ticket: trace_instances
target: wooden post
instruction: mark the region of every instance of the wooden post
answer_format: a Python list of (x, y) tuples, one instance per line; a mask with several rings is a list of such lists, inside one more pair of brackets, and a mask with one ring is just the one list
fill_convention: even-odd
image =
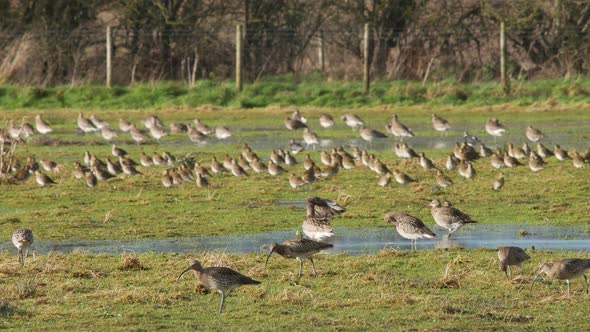
[(237, 24), (236, 29), (236, 66), (235, 70), (236, 90), (237, 92), (241, 92), (242, 88), (242, 26)]
[(112, 51), (111, 30), (111, 26), (107, 26), (106, 31), (106, 86), (110, 88), (111, 87), (112, 67)]
[(510, 94), (510, 86), (509, 81), (506, 74), (506, 57), (505, 34), (505, 23), (503, 19), (500, 23), (500, 59), (501, 83), (505, 94)]
[(320, 71), (323, 72), (325, 71), (325, 67), (324, 48), (324, 42), (323, 31), (321, 30), (319, 31), (318, 42), (318, 58), (320, 67)]
[(107, 52), (107, 88), (111, 88), (111, 80), (113, 69), (111, 60), (113, 47), (111, 39), (111, 25), (107, 26), (107, 46), (106, 44)]
[(363, 63), (363, 79), (364, 93), (367, 94), (370, 92), (370, 77), (369, 54), (369, 40), (370, 26), (367, 22), (364, 27), (364, 40)]

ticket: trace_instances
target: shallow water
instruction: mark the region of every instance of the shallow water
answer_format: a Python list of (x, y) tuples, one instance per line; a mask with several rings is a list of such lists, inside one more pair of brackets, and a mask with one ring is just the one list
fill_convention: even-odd
[[(438, 239), (418, 241), (418, 250), (427, 250), (459, 247), (468, 249), (481, 248), (495, 248), (508, 245), (539, 250), (553, 250), (590, 251), (590, 226), (574, 227), (530, 226), (509, 224), (505, 225), (487, 225), (480, 224), (466, 226), (455, 233), (451, 239), (445, 239), (446, 231), (436, 227), (432, 230), (438, 234)], [(273, 242), (279, 242), (295, 237), (295, 231), (286, 231), (244, 235), (165, 239), (159, 240), (117, 241), (95, 241), (55, 242), (37, 241), (35, 245), (37, 254), (45, 254), (51, 251), (65, 253), (114, 254), (131, 253), (189, 253), (214, 251), (232, 253), (258, 253), (265, 252), (268, 245)], [(404, 250), (410, 250), (410, 242), (400, 237), (393, 228), (373, 228), (371, 229), (335, 229), (334, 248), (324, 252), (332, 254), (345, 253), (352, 255), (373, 254), (385, 248), (394, 248)], [(16, 252), (11, 242), (0, 242), (0, 252)], [(523, 236), (524, 231), (527, 235)]]

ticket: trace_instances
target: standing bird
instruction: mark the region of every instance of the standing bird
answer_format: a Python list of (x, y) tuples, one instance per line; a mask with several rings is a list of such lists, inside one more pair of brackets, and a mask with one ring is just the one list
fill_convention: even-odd
[(86, 182), (87, 186), (92, 188), (96, 187), (97, 183), (97, 177), (95, 176), (93, 172), (88, 172), (85, 177)]
[(537, 172), (543, 169), (544, 169), (545, 163), (543, 159), (534, 152), (532, 152), (529, 156), (529, 167), (533, 172)]
[(359, 132), (360, 135), (362, 139), (370, 143), (376, 138), (384, 138), (388, 137), (385, 134), (373, 129), (362, 127)]
[(560, 145), (555, 145), (554, 150), (553, 152), (556, 158), (560, 161), (564, 161), (568, 159), (571, 159), (568, 154), (567, 150), (561, 148)]
[(221, 301), (219, 309), (219, 314), (223, 313), (222, 312), (225, 299), (230, 294), (233, 289), (246, 285), (257, 285), (261, 283), (227, 267), (202, 267), (199, 261), (194, 260), (190, 266), (181, 273), (177, 279), (177, 283), (183, 274), (190, 270), (193, 270), (199, 273), (199, 279), (202, 285), (207, 289), (219, 292), (221, 295)]
[[(331, 218), (339, 215), (347, 211), (346, 209), (335, 202), (327, 199), (323, 199), (318, 197), (313, 196), (307, 199), (307, 203), (308, 211), (308, 215), (313, 215), (317, 217), (324, 218)], [(311, 211), (308, 209), (311, 208)]]
[[(12, 241), (15, 246), (18, 250), (18, 259), (22, 266), (25, 266), (25, 258), (28, 257), (28, 250), (33, 245), (34, 239), (33, 232), (29, 229), (16, 229), (13, 233), (12, 237)], [(25, 255), (23, 257), (23, 250), (25, 251)]]
[(485, 124), (485, 128), (486, 132), (494, 137), (494, 141), (496, 141), (496, 138), (501, 136), (505, 133), (506, 129), (507, 129), (505, 125), (501, 124), (496, 118), (492, 118), (487, 120)]
[(119, 128), (121, 131), (126, 133), (129, 132), (130, 128), (131, 128), (131, 124), (129, 121), (122, 118), (120, 118), (119, 121)]
[(41, 119), (41, 117), (38, 113), (35, 117), (35, 124), (36, 130), (40, 133), (44, 135), (49, 133), (53, 131), (53, 130), (49, 125), (48, 123)]
[(303, 238), (294, 238), (296, 239), (285, 240), (282, 244), (274, 243), (270, 244), (270, 251), (266, 259), (265, 268), (266, 268), (269, 259), (273, 252), (274, 252), (286, 258), (296, 258), (299, 262), (299, 271), (298, 278), (302, 277), (303, 260), (307, 259), (311, 262), (313, 271), (314, 278), (317, 274), (314, 262), (311, 256), (323, 250), (334, 247), (332, 244), (319, 242)]
[(399, 138), (407, 137), (411, 137), (415, 136), (413, 132), (406, 126), (400, 122), (399, 122), (397, 113), (392, 116), (392, 120), (391, 124), (386, 125), (386, 129), (393, 135), (396, 137), (401, 137)]
[(505, 182), (504, 176), (501, 172), (496, 178), (492, 186), (493, 190), (498, 191), (503, 187)]
[(124, 149), (117, 147), (114, 143), (112, 146), (111, 152), (114, 157), (118, 157), (127, 155), (128, 153)]
[(303, 179), (296, 175), (297, 174), (292, 173), (289, 178), (289, 182), (290, 186), (294, 189), (296, 189), (305, 185), (306, 183)]
[(472, 218), (461, 211), (451, 206), (443, 206), (439, 200), (435, 198), (429, 205), (431, 208), (431, 213), (436, 224), (448, 230), (449, 232), (446, 238), (449, 238), (452, 234), (463, 226), (468, 223), (478, 223), (474, 220)]
[(570, 296), (570, 284), (571, 280), (583, 277), (584, 279), (586, 292), (588, 295), (588, 282), (585, 273), (590, 267), (590, 259), (579, 259), (575, 258), (573, 259), (566, 259), (542, 264), (537, 273), (531, 285), (531, 289), (538, 277), (543, 273), (552, 278), (560, 280), (566, 280), (568, 289), (568, 299)]
[(79, 129), (85, 134), (92, 132), (96, 132), (98, 130), (92, 121), (84, 117), (83, 118), (82, 112), (78, 114), (77, 122)]
[(407, 239), (411, 240), (412, 249), (417, 250), (416, 245), (416, 239), (435, 238), (436, 236), (420, 219), (403, 212), (391, 212), (386, 214), (384, 218), (385, 222), (395, 225), (397, 232), (403, 237)]
[(232, 132), (227, 127), (221, 126), (217, 126), (214, 130), (215, 135), (217, 139), (226, 139), (232, 136)]
[(145, 141), (149, 140), (149, 136), (142, 130), (136, 127), (132, 124), (129, 129), (129, 133), (134, 141), (139, 145)]
[(56, 184), (50, 177), (45, 174), (40, 172), (41, 171), (35, 171), (35, 177), (36, 181), (40, 186), (45, 187), (55, 184)]
[(453, 181), (441, 171), (439, 170), (437, 170), (436, 181), (438, 185), (444, 188), (448, 187), (452, 185), (453, 185)]
[(310, 128), (305, 128), (303, 132), (303, 139), (309, 149), (309, 146), (312, 145), (315, 151), (315, 147), (318, 143), (319, 145), (319, 139), (316, 133), (310, 130), (308, 129)]
[(433, 129), (437, 131), (443, 133), (444, 131), (445, 135), (451, 127), (448, 121), (440, 117), (433, 113), (432, 116), (432, 121)]
[(505, 247), (500, 247), (497, 254), (500, 262), (500, 266), (501, 270), (505, 273), (507, 278), (510, 279), (511, 277), (511, 266), (519, 266), (523, 271), (523, 265), (525, 261), (531, 258), (524, 250), (518, 247), (508, 246), (503, 246)]
[(310, 197), (307, 201), (306, 217), (303, 222), (302, 227), (303, 233), (308, 237), (314, 240), (322, 242), (324, 240), (333, 238), (334, 234), (333, 229), (330, 223), (331, 218), (345, 212), (345, 208), (332, 201), (316, 197)]
[(290, 117), (286, 117), (284, 122), (287, 129), (292, 131), (304, 128), (307, 128), (307, 125), (299, 120), (293, 119)]
[(329, 128), (333, 127), (335, 124), (335, 123), (332, 116), (330, 114), (324, 113), (320, 115), (319, 122), (321, 127), (326, 129)]
[(531, 127), (533, 126), (528, 126), (525, 133), (527, 139), (533, 142), (537, 142), (540, 140), (544, 138), (544, 134), (538, 129)]
[(386, 187), (390, 185), (391, 181), (392, 174), (389, 172), (387, 172), (379, 178), (377, 184), (382, 187)]
[(354, 130), (365, 125), (364, 121), (359, 117), (357, 115), (351, 114), (346, 114), (341, 117), (341, 120), (345, 122), (346, 125), (350, 127)]

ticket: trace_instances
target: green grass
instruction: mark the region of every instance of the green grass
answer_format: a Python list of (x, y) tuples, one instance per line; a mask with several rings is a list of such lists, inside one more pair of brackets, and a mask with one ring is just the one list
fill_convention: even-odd
[[(497, 172), (486, 159), (476, 162), (477, 178), (472, 181), (463, 180), (457, 173), (447, 172), (456, 184), (444, 191), (436, 187), (433, 172), (424, 171), (416, 161), (400, 161), (390, 150), (376, 153), (390, 168), (399, 168), (419, 180), (418, 184), (381, 188), (376, 185), (377, 176), (366, 168), (360, 167), (351, 171), (342, 170), (335, 178), (315, 184), (303, 190), (292, 190), (288, 185), (288, 176), (253, 175), (243, 179), (226, 176), (210, 178), (211, 188), (207, 190), (197, 188), (195, 182), (164, 190), (160, 182), (161, 168), (139, 168), (146, 176), (130, 178), (123, 176), (99, 184), (97, 188), (88, 188), (83, 181), (71, 178), (72, 162), (82, 159), (83, 153), (88, 150), (103, 159), (110, 155), (110, 146), (96, 135), (82, 136), (74, 134), (76, 110), (52, 109), (41, 112), (57, 131), (50, 136), (57, 145), (34, 144), (43, 140), (36, 138), (29, 144), (19, 147), (18, 156), (23, 159), (30, 155), (53, 160), (64, 165), (64, 172), (50, 175), (59, 183), (51, 188), (39, 188), (32, 177), (27, 183), (4, 187), (0, 204), (0, 238), (7, 240), (15, 227), (31, 227), (39, 239), (55, 241), (117, 239), (141, 239), (252, 233), (283, 230), (294, 231), (300, 227), (305, 212), (301, 209), (277, 206), (280, 200), (304, 200), (311, 194), (338, 200), (348, 206), (348, 213), (334, 222), (336, 227), (356, 228), (373, 227), (389, 227), (381, 220), (384, 213), (396, 209), (417, 215), (429, 224), (433, 223), (428, 209), (421, 209), (427, 199), (439, 198), (448, 200), (481, 222), (493, 224), (512, 223), (567, 226), (587, 224), (590, 208), (587, 203), (590, 191), (587, 169), (575, 169), (569, 161), (561, 163), (552, 158), (543, 172), (535, 174), (525, 167), (503, 171), (506, 177), (506, 186), (499, 194), (490, 188)], [(231, 128), (239, 128), (230, 144), (219, 144), (203, 147), (190, 144), (177, 145), (178, 141), (189, 142), (186, 137), (166, 137), (161, 146), (152, 143), (138, 147), (130, 141), (128, 135), (123, 135), (115, 142), (130, 152), (131, 157), (137, 160), (142, 150), (147, 153), (169, 151), (178, 157), (188, 155), (207, 164), (214, 155), (221, 160), (225, 154), (238, 157), (242, 143), (270, 135), (278, 147), (287, 145), (289, 138), (300, 139), (301, 132), (289, 132), (283, 129), (282, 120), (290, 108), (272, 108), (247, 110), (229, 109), (221, 111), (215, 108), (206, 107), (197, 110), (189, 108), (168, 108), (157, 112), (165, 122), (188, 122), (197, 116), (211, 125), (225, 124)], [(448, 135), (460, 137), (464, 126), (480, 136), (484, 119), (492, 114), (510, 123), (512, 132), (523, 132), (528, 123), (536, 123), (550, 135), (572, 134), (583, 142), (588, 140), (587, 133), (571, 128), (552, 127), (554, 121), (589, 122), (590, 114), (586, 105), (548, 107), (541, 104), (529, 107), (498, 107), (493, 109), (464, 107), (449, 108), (413, 107), (395, 109), (402, 120), (414, 128), (419, 137), (438, 137), (429, 127), (430, 114), (433, 110), (447, 118), (456, 128)], [(372, 127), (379, 128), (390, 119), (392, 111), (384, 108), (369, 108), (356, 110)], [(133, 110), (122, 112), (108, 110), (93, 112), (114, 125), (121, 114), (136, 123), (154, 112)], [(335, 129), (318, 131), (321, 138), (350, 138), (358, 135), (339, 123)], [(36, 111), (16, 110), (0, 113), (0, 123), (23, 118), (32, 119)], [(426, 154), (441, 166), (449, 151), (441, 150), (426, 150)], [(324, 108), (303, 109), (313, 125)], [(269, 157), (270, 149), (254, 149), (264, 161)], [(299, 175), (303, 172), (301, 164), (286, 169)], [(309, 153), (319, 164), (319, 151)], [(336, 118), (345, 111), (330, 109)]]
[[(304, 265), (304, 276), (299, 281), (296, 276), (298, 265), (296, 261), (273, 256), (265, 271), (263, 255), (226, 255), (218, 253), (183, 255), (142, 254), (137, 256), (60, 254), (30, 258), (26, 268), (20, 268), (14, 256), (0, 255), (0, 323), (2, 328), (12, 330), (136, 330), (281, 330), (306, 331), (310, 329), (328, 331), (343, 330), (587, 330), (590, 326), (587, 315), (590, 305), (580, 278), (572, 283), (573, 296), (567, 299), (565, 283), (544, 278), (531, 289), (532, 275), (539, 263), (580, 255), (566, 252), (531, 252), (532, 261), (526, 264), (524, 274), (515, 268), (513, 281), (508, 281), (498, 267), (496, 252), (492, 250), (399, 252), (386, 250), (375, 255), (350, 257), (346, 255), (317, 256), (318, 278), (311, 277), (309, 264)], [(216, 293), (205, 293), (191, 273), (187, 273), (178, 283), (175, 278), (196, 257), (207, 266), (228, 266), (262, 282), (259, 286), (241, 287), (226, 300), (225, 311), (220, 317), (216, 314), (220, 298)]]
[[(582, 129), (590, 120), (590, 107), (582, 97), (563, 98), (555, 95), (563, 93), (564, 86), (537, 83), (538, 94), (513, 100), (497, 99), (498, 105), (477, 105), (470, 97), (457, 106), (451, 102), (463, 96), (455, 89), (450, 95), (434, 93), (434, 88), (406, 87), (408, 94), (422, 96), (418, 105), (404, 106), (405, 102), (390, 91), (395, 87), (376, 85), (374, 95), (392, 100), (393, 105), (358, 106), (373, 99), (357, 94), (350, 83), (307, 90), (307, 95), (279, 81), (265, 87), (246, 87), (253, 99), (235, 96), (232, 88), (201, 81), (199, 88), (210, 89), (210, 94), (193, 93), (178, 85), (111, 89), (83, 86), (84, 93), (63, 92), (57, 99), (54, 91), (6, 87), (0, 90), (4, 111), (0, 112), (0, 127), (9, 121), (31, 121), (38, 112), (56, 128), (50, 142), (38, 137), (17, 149), (18, 158), (52, 159), (64, 165), (63, 173), (52, 175), (59, 184), (41, 189), (33, 182), (0, 186), (0, 239), (8, 240), (14, 228), (33, 228), (37, 241), (132, 240), (299, 230), (305, 211), (276, 204), (284, 200), (303, 200), (312, 195), (339, 200), (349, 211), (332, 222), (336, 229), (378, 227), (389, 233), (394, 230), (383, 222), (383, 214), (396, 209), (418, 216), (429, 225), (434, 224), (428, 210), (420, 208), (431, 198), (446, 199), (484, 224), (563, 225), (588, 225), (590, 190), (588, 169), (576, 169), (569, 163), (549, 159), (546, 169), (535, 175), (526, 167), (504, 171), (507, 186), (500, 192), (490, 190), (496, 172), (486, 159), (475, 163), (478, 175), (474, 181), (463, 180), (455, 173), (447, 172), (456, 183), (445, 191), (435, 187), (434, 174), (421, 169), (415, 161), (399, 161), (390, 150), (376, 153), (390, 168), (399, 168), (419, 179), (420, 183), (383, 189), (376, 185), (377, 176), (363, 167), (350, 171), (341, 170), (336, 177), (303, 190), (291, 190), (286, 176), (253, 175), (242, 180), (228, 176), (210, 178), (212, 188), (204, 191), (191, 182), (166, 190), (160, 185), (161, 168), (139, 168), (146, 175), (132, 178), (121, 176), (91, 189), (70, 176), (71, 166), (87, 150), (103, 159), (110, 154), (110, 146), (97, 136), (75, 135), (75, 117), (79, 109), (108, 121), (115, 127), (120, 116), (135, 122), (155, 113), (167, 124), (173, 121), (187, 123), (196, 117), (213, 126), (222, 124), (237, 130), (230, 143), (201, 146), (189, 144), (186, 137), (166, 137), (160, 146), (153, 142), (137, 147), (126, 134), (115, 140), (137, 160), (141, 152), (170, 151), (179, 158), (187, 154), (206, 163), (214, 156), (238, 155), (242, 144), (269, 136), (277, 147), (286, 145), (290, 138), (301, 139), (301, 132), (286, 132), (282, 119), (294, 109), (290, 106), (243, 109), (232, 106), (259, 106), (270, 93), (299, 105), (315, 97), (325, 103), (301, 109), (322, 139), (352, 138), (359, 135), (340, 123), (331, 130), (320, 130), (316, 118), (325, 111), (337, 118), (348, 111), (360, 115), (372, 128), (381, 129), (395, 111), (422, 139), (438, 137), (429, 126), (432, 111), (448, 119), (454, 127), (448, 136), (460, 138), (465, 129), (482, 137), (484, 120), (494, 115), (507, 123), (516, 143), (522, 144), (524, 129), (531, 122), (551, 136), (568, 135), (578, 140), (577, 148), (587, 147), (588, 133)], [(388, 250), (369, 256), (325, 255), (316, 258), (319, 278), (311, 278), (306, 264), (304, 279), (296, 279), (297, 261), (274, 257), (265, 271), (263, 255), (226, 255), (222, 253), (197, 253), (193, 255), (145, 254), (134, 256), (71, 254), (39, 255), (22, 269), (13, 253), (0, 253), (0, 329), (19, 330), (295, 330), (502, 330), (588, 330), (588, 299), (580, 280), (573, 282), (574, 297), (567, 299), (563, 282), (544, 282), (529, 289), (534, 269), (542, 262), (585, 255), (571, 252), (535, 252), (523, 275), (508, 282), (499, 270), (494, 250), (442, 250), (407, 252)], [(228, 266), (263, 282), (260, 286), (243, 288), (231, 294), (222, 317), (215, 315), (220, 295), (203, 293), (190, 273), (175, 284), (176, 275), (197, 257), (207, 266)], [(450, 151), (426, 150), (426, 154), (440, 164)], [(357, 107), (354, 111), (328, 106), (331, 101)], [(494, 91), (483, 86), (469, 88), (483, 95)], [(254, 150), (266, 161), (271, 151), (267, 148)], [(14, 107), (5, 103), (7, 95), (21, 103)], [(193, 108), (190, 103), (222, 105)], [(301, 175), (301, 164), (287, 169)], [(309, 154), (319, 163), (319, 150)]]
[(505, 104), (528, 105), (549, 101), (556, 101), (560, 103), (574, 103), (588, 101), (590, 96), (590, 79), (583, 77), (565, 80), (519, 81), (512, 82), (512, 93), (505, 96), (499, 83), (488, 82), (465, 84), (453, 81), (431, 82), (423, 85), (419, 82), (407, 81), (374, 81), (369, 95), (362, 94), (362, 82), (327, 81), (312, 75), (307, 80), (299, 81), (288, 75), (267, 79), (251, 84), (246, 84), (242, 93), (236, 93), (233, 83), (214, 81), (199, 81), (191, 88), (184, 84), (173, 82), (114, 87), (110, 89), (100, 85), (86, 85), (74, 87), (64, 86), (46, 88), (9, 85), (0, 86), (0, 108), (7, 109), (23, 108), (34, 109), (68, 108), (91, 109), (157, 109), (170, 106), (183, 106), (194, 107), (204, 105), (249, 108), (286, 105), (298, 106), (355, 108), (385, 105), (405, 106), (412, 105), (466, 105), (475, 106)]

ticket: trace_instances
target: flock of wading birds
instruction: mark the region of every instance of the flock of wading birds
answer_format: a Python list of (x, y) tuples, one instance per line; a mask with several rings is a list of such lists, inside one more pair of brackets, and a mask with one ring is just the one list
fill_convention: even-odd
[[(571, 155), (557, 144), (552, 151), (539, 142), (545, 135), (530, 125), (525, 132), (526, 139), (537, 143), (537, 151), (532, 151), (526, 142), (522, 148), (509, 144), (506, 152), (489, 149), (476, 137), (465, 132), (461, 143), (457, 144), (443, 165), (449, 171), (456, 169), (461, 176), (471, 180), (476, 174), (472, 162), (478, 159), (490, 157), (492, 166), (497, 169), (523, 166), (519, 160), (529, 158), (529, 167), (534, 173), (543, 170), (545, 163), (544, 158), (555, 156), (560, 162), (571, 158), (575, 168), (583, 168), (590, 160), (590, 147), (583, 155), (576, 151)], [(214, 156), (208, 168), (195, 161), (192, 173), (186, 162), (164, 171), (160, 180), (165, 188), (185, 182), (196, 182), (199, 187), (207, 187), (210, 174), (231, 173), (235, 177), (248, 176), (248, 170), (277, 176), (287, 172), (280, 164), (295, 165), (297, 161), (294, 156), (306, 149), (299, 143), (292, 139), (287, 149), (273, 150), (268, 163), (264, 163), (248, 145), (244, 144), (241, 155), (235, 160), (227, 155), (221, 163)], [(323, 241), (333, 237), (332, 218), (347, 210), (333, 201), (311, 196), (307, 201), (307, 210), (302, 229), (307, 238), (300, 237), (271, 244), (265, 267), (272, 253), (299, 260), (299, 278), (301, 278), (304, 260), (310, 260), (314, 277), (316, 273), (313, 255), (334, 245)], [(400, 185), (417, 181), (396, 169), (392, 171), (375, 156), (355, 147), (352, 155), (340, 147), (329, 152), (321, 151), (321, 162), (327, 166), (322, 171), (308, 155), (303, 163), (305, 171), (301, 178), (293, 173), (289, 178), (290, 186), (295, 189), (314, 182), (335, 176), (340, 168), (349, 169), (364, 166), (380, 175), (378, 186), (389, 186), (392, 175)], [(144, 120), (145, 131), (122, 119), (119, 124), (122, 132), (128, 132), (138, 144), (149, 140), (148, 132), (156, 141), (169, 134), (188, 133), (190, 141), (202, 141), (212, 134), (221, 140), (231, 136), (231, 131), (225, 127), (211, 128), (196, 118), (193, 125), (171, 124), (169, 133), (156, 115)], [(98, 180), (107, 180), (122, 173), (129, 175), (142, 175), (134, 166), (140, 165), (128, 157), (126, 151), (113, 144), (111, 153), (119, 160), (113, 162), (107, 156), (106, 163), (86, 151), (83, 164), (77, 161), (74, 165), (73, 177), (80, 179), (85, 178), (88, 186), (95, 187)], [(178, 278), (188, 271), (197, 271), (203, 287), (221, 293), (220, 314), (226, 298), (232, 290), (244, 285), (255, 285), (259, 282), (226, 267), (204, 267), (195, 260)], [(556, 279), (566, 281), (570, 297), (570, 280), (583, 277), (587, 294), (588, 284), (585, 273), (590, 267), (590, 259), (573, 258), (541, 264), (532, 284), (543, 274)], [(437, 236), (420, 219), (403, 212), (390, 212), (385, 215), (385, 221), (394, 225), (401, 236), (412, 241), (412, 248), (416, 251), (416, 240)], [(39, 160), (29, 157), (23, 167), (16, 159), (0, 175), (13, 174), (16, 180), (25, 181), (31, 174), (35, 174), (36, 182), (43, 187), (56, 183), (50, 178), (39, 171), (39, 163), (47, 172), (58, 172), (60, 165), (52, 161)], [(448, 230), (448, 237), (467, 223), (477, 222), (448, 202), (433, 200), (429, 205), (435, 223)], [(395, 154), (402, 159), (418, 158), (421, 168), (437, 170), (436, 181), (439, 186), (446, 187), (454, 183), (423, 153), (418, 154), (405, 143), (400, 142), (395, 145)], [(521, 266), (531, 257), (519, 247), (502, 247), (497, 251), (501, 269), (511, 279), (511, 266)], [(84, 133), (99, 132), (108, 141), (119, 136), (107, 123), (93, 116), (86, 118), (78, 114), (78, 129)], [(308, 147), (319, 144), (318, 135), (309, 129), (306, 117), (297, 111), (284, 120), (287, 130), (303, 129), (303, 140)], [(362, 139), (371, 142), (376, 138), (388, 137), (383, 133), (366, 127), (364, 121), (355, 115), (347, 114), (340, 118), (349, 126), (358, 131)], [(31, 229), (18, 229), (13, 232), (12, 241), (18, 250), (19, 262), (24, 263), (34, 239)], [(2, 143), (28, 138), (35, 132), (30, 124), (16, 126), (12, 121), (7, 129), (2, 131)], [(167, 152), (149, 157), (143, 151), (139, 162), (144, 167), (175, 165), (177, 159)], [(414, 136), (413, 132), (398, 120), (398, 115), (394, 114), (392, 121), (384, 127), (393, 136), (401, 138)], [(502, 136), (508, 128), (493, 117), (485, 123), (485, 131), (495, 137)], [(449, 122), (433, 113), (432, 124), (435, 131), (446, 132), (451, 128)], [(36, 130), (44, 135), (52, 132), (51, 126), (36, 115)], [(335, 123), (330, 114), (321, 114), (319, 122), (323, 128), (331, 128)], [(493, 190), (500, 190), (505, 182), (500, 174), (493, 184)]]

